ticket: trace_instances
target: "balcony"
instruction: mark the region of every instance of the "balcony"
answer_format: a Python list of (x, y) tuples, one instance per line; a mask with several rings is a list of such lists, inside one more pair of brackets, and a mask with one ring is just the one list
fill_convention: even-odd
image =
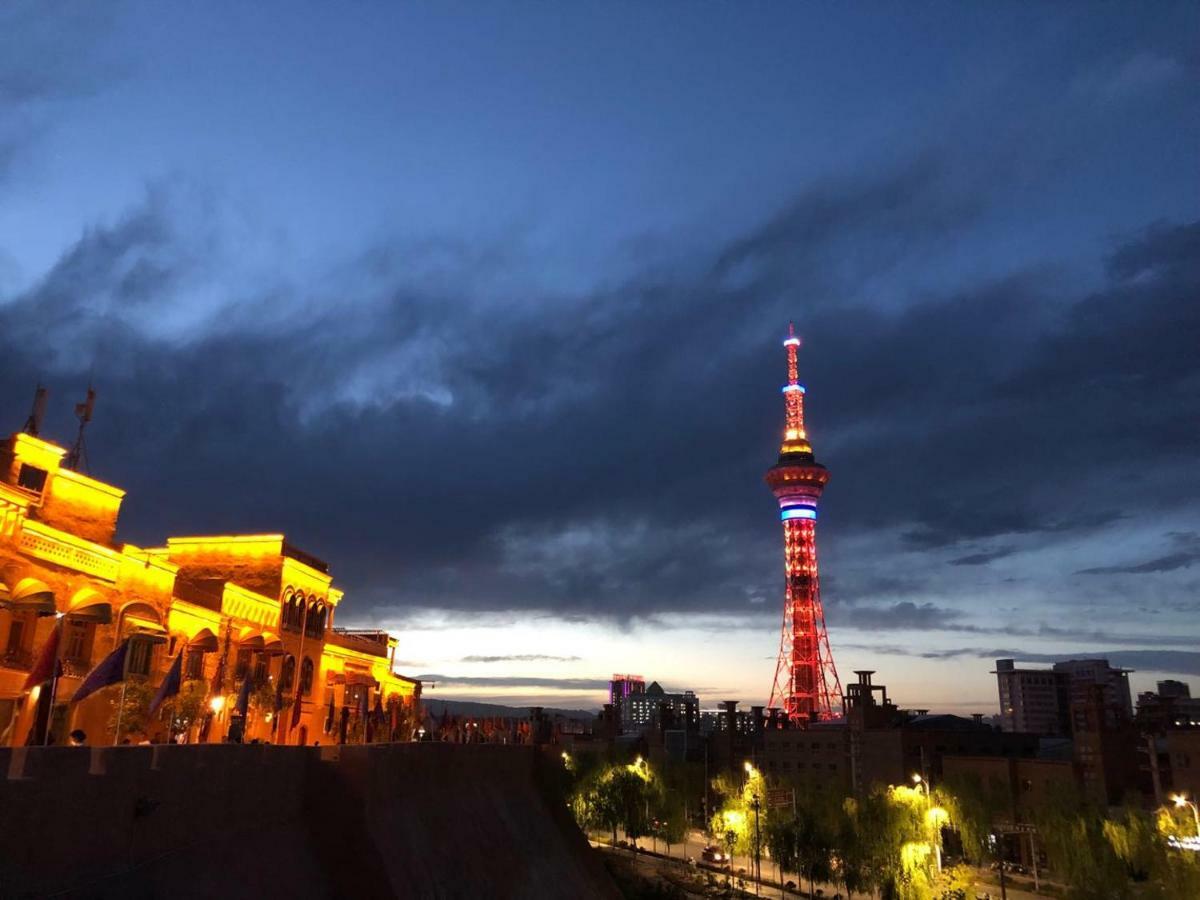
[(17, 650), (10, 650), (0, 657), (0, 668), (12, 669), (22, 671), (29, 671), (33, 665), (33, 654), (32, 650)]

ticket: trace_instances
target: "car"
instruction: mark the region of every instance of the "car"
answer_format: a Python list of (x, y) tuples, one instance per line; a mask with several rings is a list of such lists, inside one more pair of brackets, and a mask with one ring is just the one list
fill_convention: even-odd
[(711, 863), (720, 863), (729, 861), (726, 855), (719, 847), (712, 845), (708, 845), (703, 848), (701, 855), (703, 861)]

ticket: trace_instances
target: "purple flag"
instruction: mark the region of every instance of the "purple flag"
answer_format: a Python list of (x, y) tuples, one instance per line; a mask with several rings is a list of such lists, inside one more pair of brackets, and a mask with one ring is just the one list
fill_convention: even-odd
[(252, 681), (250, 669), (248, 666), (247, 671), (234, 708), (234, 713), (245, 716), (248, 709), (248, 704), (252, 686)]
[(126, 639), (91, 671), (77, 689), (72, 698), (72, 702), (77, 702), (85, 698), (99, 689), (121, 682), (125, 679), (125, 668), (128, 649), (129, 639)]
[(149, 713), (152, 717), (167, 699), (178, 694), (180, 690), (183, 649), (177, 655), (159, 688), (154, 696), (149, 708)]

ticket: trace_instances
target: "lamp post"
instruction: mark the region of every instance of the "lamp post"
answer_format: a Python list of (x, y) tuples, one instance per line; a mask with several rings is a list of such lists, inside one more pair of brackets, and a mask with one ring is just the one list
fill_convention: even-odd
[(1176, 794), (1171, 797), (1175, 805), (1178, 808), (1190, 807), (1192, 811), (1198, 839), (1200, 837), (1200, 810), (1195, 802), (1189, 801), (1186, 794)]
[(913, 773), (912, 778), (913, 782), (924, 791), (927, 803), (927, 811), (926, 815), (927, 821), (934, 831), (934, 844), (937, 870), (940, 875), (942, 871), (941, 832), (941, 816), (935, 813), (935, 809), (940, 813), (940, 808), (933, 807), (929, 783), (918, 773)]
[(759, 821), (760, 799), (756, 794), (752, 798), (752, 807), (754, 811), (755, 821), (755, 894), (759, 897), (761, 885), (761, 865)]

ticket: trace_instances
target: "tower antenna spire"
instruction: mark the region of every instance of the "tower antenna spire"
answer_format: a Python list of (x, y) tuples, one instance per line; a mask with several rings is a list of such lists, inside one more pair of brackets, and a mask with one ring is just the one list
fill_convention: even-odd
[(785, 600), (779, 653), (769, 706), (781, 709), (797, 725), (833, 718), (842, 708), (841, 687), (830, 648), (820, 596), (815, 534), (818, 504), (829, 477), (828, 469), (816, 461), (805, 430), (803, 402), (806, 390), (799, 382), (797, 357), (801, 341), (790, 322), (784, 345), (787, 354), (788, 382), (784, 387), (786, 419), (779, 460), (766, 474), (766, 480), (778, 500), (784, 532), (785, 568)]
[(96, 393), (93, 387), (89, 382), (85, 403), (76, 404), (74, 411), (79, 420), (79, 426), (76, 439), (63, 464), (72, 470), (79, 471), (81, 466), (84, 473), (88, 472), (87, 454), (84, 436), (86, 426), (91, 421), (94, 410)]
[(44, 416), (48, 393), (48, 389), (38, 382), (35, 389), (35, 393), (31, 411), (22, 431), (35, 437), (39, 436), (42, 421)]

